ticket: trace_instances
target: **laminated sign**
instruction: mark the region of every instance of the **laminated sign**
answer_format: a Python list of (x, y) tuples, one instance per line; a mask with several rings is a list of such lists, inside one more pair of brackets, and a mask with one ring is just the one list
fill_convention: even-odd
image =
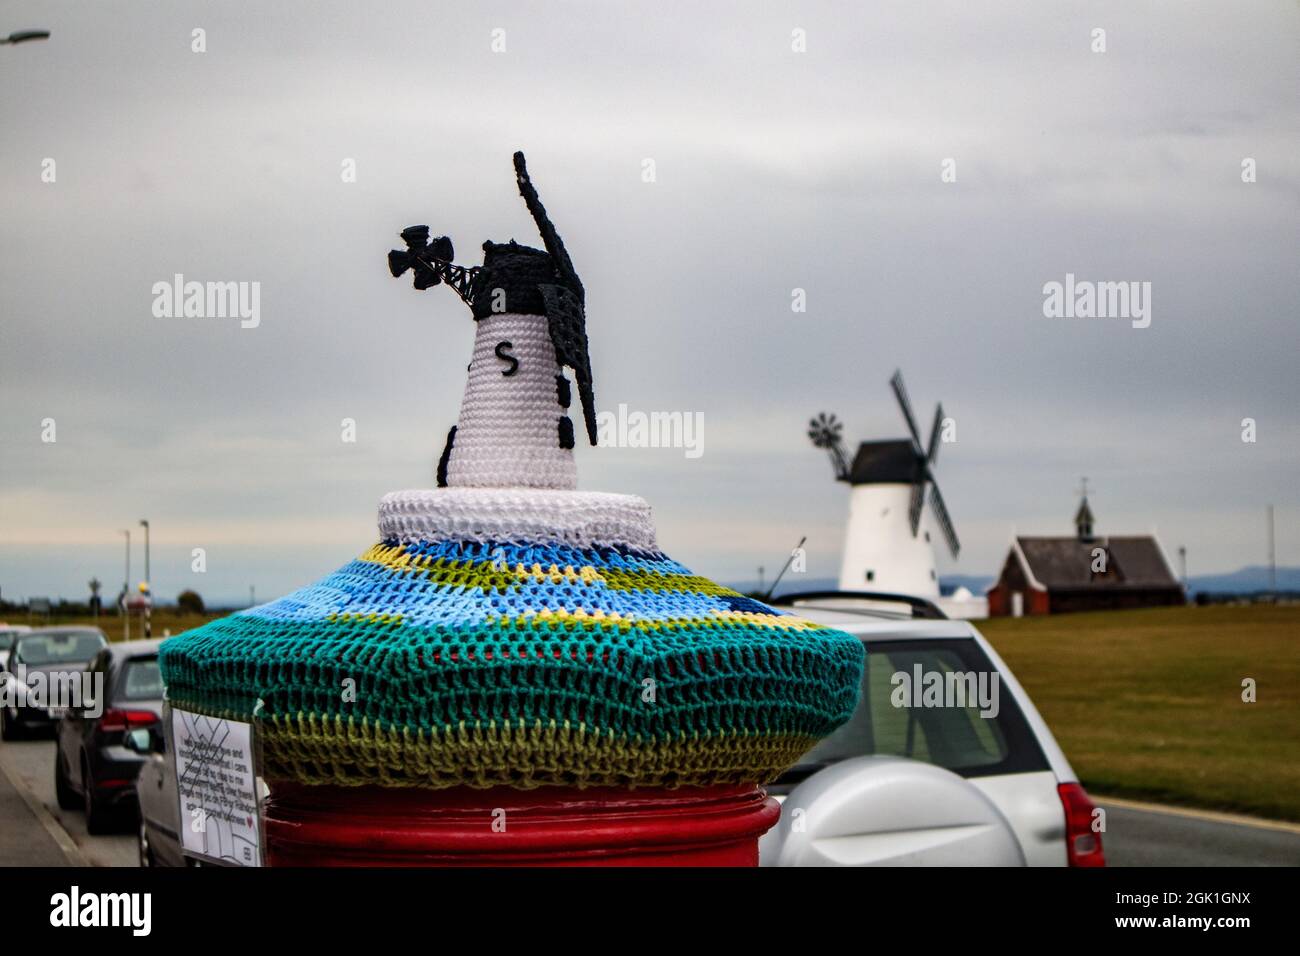
[(172, 708), (170, 723), (180, 818), (179, 831), (182, 851), (187, 855), (218, 864), (245, 866), (261, 866), (261, 826), (254, 756), (254, 733), (252, 724), (203, 715)]

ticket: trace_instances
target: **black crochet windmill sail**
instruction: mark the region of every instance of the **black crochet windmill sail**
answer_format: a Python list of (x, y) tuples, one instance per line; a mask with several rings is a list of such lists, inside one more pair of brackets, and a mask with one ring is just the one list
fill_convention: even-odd
[(306, 784), (444, 787), (701, 786), (769, 781), (853, 712), (864, 653), (859, 640), (768, 607), (688, 571), (659, 550), (649, 504), (635, 496), (576, 491), (571, 441), (564, 442), (570, 391), (562, 368), (573, 370), (594, 439), (583, 287), (528, 178), (521, 153), (515, 156), (519, 188), (542, 233), (545, 250), (487, 242), (483, 267), (455, 266), (450, 241), (416, 226), (402, 232), (408, 248), (389, 253), (393, 273), (413, 272), (417, 289), (447, 283), (471, 306), (478, 327), (458, 424), (444, 463), (445, 488), (390, 493), (379, 504), (379, 542), (335, 574), (284, 598), (187, 633), (164, 644), (160, 657), (172, 705), (214, 716), (258, 719), (267, 778)]

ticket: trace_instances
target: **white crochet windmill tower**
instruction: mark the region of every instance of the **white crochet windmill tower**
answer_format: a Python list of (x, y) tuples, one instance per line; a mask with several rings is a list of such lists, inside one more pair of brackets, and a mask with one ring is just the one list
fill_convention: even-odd
[[(910, 438), (861, 443), (851, 463), (842, 444), (842, 426), (834, 416), (823, 413), (811, 421), (808, 434), (814, 445), (829, 452), (837, 479), (851, 485), (848, 519), (839, 582), (840, 590), (878, 592), (922, 597), (941, 605), (951, 616), (979, 616), (979, 609), (966, 602), (941, 599), (933, 539), (941, 534), (955, 559), (961, 547), (934, 476), (934, 468), (944, 425), (942, 405), (937, 406), (927, 446), (923, 444), (899, 370), (889, 381), (910, 433)], [(927, 489), (930, 509), (925, 508)]]

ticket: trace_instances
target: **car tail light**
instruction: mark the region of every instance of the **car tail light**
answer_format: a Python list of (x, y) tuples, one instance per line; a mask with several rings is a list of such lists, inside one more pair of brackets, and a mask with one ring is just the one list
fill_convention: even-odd
[(1095, 826), (1097, 808), (1081, 785), (1077, 783), (1059, 784), (1058, 792), (1064, 808), (1066, 821), (1066, 838), (1068, 865), (1072, 867), (1105, 867), (1105, 861), (1101, 834)]
[(98, 727), (101, 732), (124, 732), (139, 727), (150, 726), (158, 721), (157, 715), (149, 711), (108, 709), (101, 716)]

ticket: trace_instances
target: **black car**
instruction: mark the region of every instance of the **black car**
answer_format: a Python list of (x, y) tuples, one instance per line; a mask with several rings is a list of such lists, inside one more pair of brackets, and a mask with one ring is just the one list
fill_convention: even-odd
[(9, 625), (4, 623), (0, 623), (0, 670), (6, 669), (9, 655), (18, 636), (31, 631), (30, 627)]
[(48, 731), (63, 715), (66, 708), (79, 701), (83, 684), (81, 675), (87, 664), (107, 644), (104, 632), (92, 627), (53, 627), (34, 630), (17, 636), (3, 676), (4, 686), (0, 688), (0, 739), (11, 740), (29, 731)]
[(122, 810), (135, 810), (135, 779), (146, 756), (126, 746), (127, 735), (135, 730), (161, 731), (163, 687), (158, 661), (159, 640), (140, 640), (113, 644), (103, 648), (86, 667), (96, 687), (102, 688), (103, 699), (87, 700), (82, 707), (70, 708), (58, 728), (55, 762), (55, 786), (58, 805), (64, 809), (85, 808), (87, 831), (93, 834), (106, 832)]

